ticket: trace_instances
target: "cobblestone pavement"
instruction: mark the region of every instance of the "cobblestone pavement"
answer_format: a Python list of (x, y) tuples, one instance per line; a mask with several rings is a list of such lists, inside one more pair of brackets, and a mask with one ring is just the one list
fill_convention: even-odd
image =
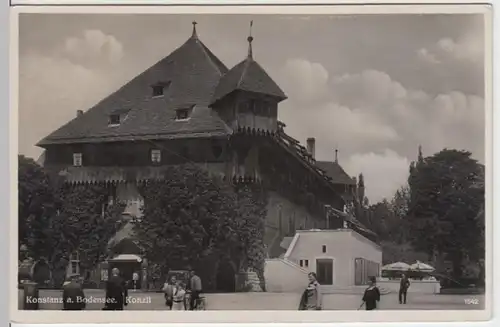
[[(297, 310), (300, 294), (294, 293), (232, 293), (230, 294), (206, 294), (207, 310)], [(407, 305), (400, 305), (397, 298), (397, 294), (391, 293), (382, 296), (379, 306), (380, 309), (391, 310), (480, 310), (485, 308), (484, 295), (438, 295), (409, 293)], [(132, 303), (127, 306), (125, 310), (165, 310), (163, 294), (146, 292), (130, 292)], [(361, 296), (352, 294), (326, 294), (323, 299), (324, 305), (324, 310), (357, 310), (361, 302)], [(102, 310), (103, 304), (99, 303), (104, 297), (104, 292), (100, 290), (85, 290), (86, 296), (90, 302), (87, 306), (86, 310)], [(39, 296), (41, 300), (52, 301), (61, 301), (62, 291), (41, 290)], [(41, 303), (40, 310), (62, 310), (62, 303)], [(22, 309), (22, 290), (19, 290), (19, 308)]]

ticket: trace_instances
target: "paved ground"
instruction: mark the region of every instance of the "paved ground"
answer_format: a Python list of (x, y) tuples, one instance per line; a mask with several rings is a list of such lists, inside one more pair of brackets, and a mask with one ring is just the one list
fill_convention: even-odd
[[(295, 293), (233, 293), (231, 294), (206, 294), (207, 310), (297, 310), (300, 295)], [(397, 294), (382, 295), (379, 307), (386, 310), (477, 310), (484, 309), (484, 295), (442, 295), (420, 294), (408, 294), (408, 304), (402, 305), (398, 304)], [(130, 292), (134, 303), (128, 306), (126, 310), (165, 310), (163, 295), (159, 293)], [(361, 295), (347, 294), (326, 294), (324, 298), (324, 310), (357, 310), (361, 302)], [(87, 305), (87, 310), (101, 310), (103, 305), (98, 301), (102, 301), (104, 294), (102, 290), (85, 290), (86, 297), (92, 302)], [(39, 296), (41, 300), (53, 302), (61, 300), (62, 291), (42, 290)], [(45, 303), (40, 305), (40, 309), (47, 310), (60, 310), (63, 305), (59, 303)], [(19, 308), (22, 309), (22, 291), (19, 291)]]

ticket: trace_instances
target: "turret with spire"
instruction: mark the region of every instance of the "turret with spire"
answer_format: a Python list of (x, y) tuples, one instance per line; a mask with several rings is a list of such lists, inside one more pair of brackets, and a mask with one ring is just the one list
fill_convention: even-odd
[(197, 39), (198, 37), (196, 28), (197, 22), (195, 21), (192, 22), (193, 27), (192, 34), (192, 38), (193, 38)]
[(358, 186), (357, 184), (358, 192), (358, 199), (359, 203), (363, 203), (364, 202), (365, 192), (365, 188), (364, 177), (362, 173), (360, 173), (358, 179)]
[(247, 39), (248, 43), (248, 52), (247, 59), (249, 60), (253, 60), (253, 56), (252, 43), (253, 39), (252, 32), (253, 21), (251, 21), (250, 24), (250, 30), (249, 35)]
[[(240, 128), (266, 132), (268, 131), (277, 132), (277, 117), (278, 103), (286, 99), (286, 95), (258, 63), (254, 60), (253, 45), (254, 38), (252, 32), (253, 21), (251, 21), (249, 35), (247, 38), (248, 46), (247, 57), (231, 69), (221, 79), (217, 87), (212, 101), (211, 106), (228, 125), (234, 129)], [(235, 113), (232, 108), (236, 108)], [(254, 119), (258, 117), (263, 119)]]

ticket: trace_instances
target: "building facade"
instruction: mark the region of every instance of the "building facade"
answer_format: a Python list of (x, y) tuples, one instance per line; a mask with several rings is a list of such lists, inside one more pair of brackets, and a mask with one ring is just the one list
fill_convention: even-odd
[[(281, 246), (283, 239), (294, 235), (297, 229), (350, 227), (358, 228), (353, 217), (346, 219), (341, 213), (357, 191), (356, 181), (345, 173), (336, 160), (331, 162), (316, 162), (314, 153), (315, 139), (307, 139), (307, 148), (284, 132), (285, 124), (278, 120), (279, 103), (287, 98), (285, 94), (253, 57), (252, 36), (248, 37), (248, 52), (246, 58), (230, 70), (200, 41), (194, 22), (192, 35), (183, 45), (85, 112), (78, 111), (75, 118), (39, 142), (38, 146), (44, 148), (43, 163), (47, 169), (65, 177), (68, 184), (103, 183), (110, 187), (110, 194), (127, 204), (124, 214), (129, 217), (140, 215), (142, 200), (137, 188), (138, 183), (162, 177), (162, 166), (195, 163), (213, 175), (230, 183), (260, 183), (267, 189), (269, 194), (265, 238), (269, 258), (282, 256), (286, 249)], [(110, 243), (115, 245), (133, 237), (129, 223)], [(125, 245), (123, 252), (140, 252)]]
[(333, 230), (307, 230), (297, 231), (290, 243), (286, 253), (282, 259), (270, 260), (266, 263), (266, 284), (270, 291), (287, 292), (302, 291), (307, 283), (307, 274), (314, 271), (317, 275), (318, 281), (326, 291), (336, 291), (368, 284), (369, 277), (379, 277), (382, 264), (382, 250), (379, 245), (351, 229), (342, 228)]

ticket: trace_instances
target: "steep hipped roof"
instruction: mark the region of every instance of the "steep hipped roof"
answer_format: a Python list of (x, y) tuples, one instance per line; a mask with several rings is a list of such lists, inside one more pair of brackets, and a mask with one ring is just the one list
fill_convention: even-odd
[(347, 174), (339, 164), (335, 162), (323, 161), (316, 161), (316, 165), (321, 169), (326, 172), (327, 175), (332, 178), (331, 182), (335, 184), (354, 185), (356, 184), (354, 180)]
[(246, 59), (235, 66), (222, 77), (216, 89), (212, 102), (214, 103), (231, 93), (238, 90), (264, 94), (272, 96), (277, 98), (281, 101), (287, 98), (283, 91), (281, 89), (258, 63), (253, 58), (251, 44), (253, 38), (249, 36), (249, 53)]
[[(181, 137), (202, 137), (224, 135), (228, 133), (228, 128), (217, 115), (208, 108), (216, 87), (221, 77), (228, 71), (224, 64), (201, 42), (193, 28), (193, 34), (183, 45), (101, 101), (85, 113), (72, 120), (39, 142), (39, 146), (61, 143), (69, 143), (134, 140), (143, 138), (150, 139)], [(110, 115), (124, 109), (128, 110), (126, 117), (118, 126), (109, 126), (108, 121)], [(175, 121), (175, 110), (181, 108), (190, 108), (194, 106), (193, 112), (189, 120), (181, 121)], [(152, 86), (162, 83), (165, 87), (163, 96), (153, 97)]]

